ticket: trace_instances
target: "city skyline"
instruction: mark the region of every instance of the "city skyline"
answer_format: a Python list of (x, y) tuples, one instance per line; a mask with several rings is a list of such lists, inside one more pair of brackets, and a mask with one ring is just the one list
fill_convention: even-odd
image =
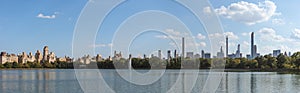
[[(248, 54), (251, 54), (250, 47), (251, 42), (249, 36), (251, 32), (256, 32), (256, 37), (255, 45), (257, 45), (257, 52), (261, 53), (261, 55), (272, 53), (273, 50), (281, 50), (281, 52), (295, 52), (300, 50), (299, 35), (300, 32), (299, 27), (300, 22), (296, 20), (300, 15), (300, 13), (295, 12), (297, 5), (300, 1), (290, 1), (289, 3), (282, 1), (276, 1), (268, 0), (262, 1), (238, 0), (226, 1), (210, 0), (212, 7), (206, 7), (201, 10), (208, 15), (213, 12), (217, 13), (224, 28), (224, 36), (229, 36), (228, 54), (236, 53), (236, 48), (240, 43), (240, 50), (244, 57)], [(21, 3), (16, 3), (12, 1), (7, 1), (0, 5), (2, 11), (4, 11), (0, 18), (0, 29), (1, 35), (0, 39), (1, 45), (0, 50), (10, 53), (34, 52), (41, 47), (47, 45), (51, 47), (57, 56), (72, 56), (72, 37), (76, 22), (79, 15), (84, 6), (89, 1), (75, 0), (67, 4), (63, 4), (64, 1), (55, 0), (51, 1), (28, 1), (18, 1)], [(141, 56), (144, 54), (150, 55), (155, 50), (162, 49), (164, 53), (168, 50), (181, 50), (174, 47), (174, 43), (170, 42), (166, 36), (158, 33), (149, 33), (135, 41), (132, 50), (132, 54)], [(200, 26), (198, 29), (191, 29), (193, 38), (194, 38), (199, 49), (198, 51), (184, 50), (187, 52), (192, 52), (201, 54), (201, 50), (204, 50), (215, 55), (220, 50), (211, 51), (210, 47), (209, 38), (223, 36), (223, 33), (207, 35), (203, 27)], [(96, 48), (95, 54), (101, 53), (106, 58), (113, 53), (110, 49), (111, 44), (110, 35), (114, 32), (109, 29), (104, 29), (109, 31), (105, 32), (101, 35), (99, 34), (94, 45), (89, 45), (93, 48)], [(175, 8), (175, 10), (170, 10), (170, 12), (184, 19), (189, 20), (189, 18), (184, 18), (189, 15), (181, 8)], [(138, 45), (147, 45), (146, 43), (163, 45), (160, 47), (153, 47), (153, 49), (143, 50), (143, 46)], [(183, 34), (181, 29), (169, 28), (168, 31), (174, 33), (173, 36), (176, 38), (179, 34)], [(153, 7), (165, 8), (170, 6), (166, 0), (155, 6), (150, 6)], [(233, 10), (233, 8), (244, 9), (243, 11)], [(247, 16), (247, 13), (253, 13), (253, 16)], [(145, 6), (141, 5), (141, 8), (150, 8)], [(124, 9), (124, 13), (129, 12), (130, 11)], [(187, 41), (186, 48), (189, 47), (188, 42)], [(190, 25), (194, 27), (199, 25)], [(250, 11), (246, 11), (247, 8)]]
[[(228, 36), (226, 36), (225, 51), (226, 51), (224, 54), (223, 47), (224, 46), (221, 46), (220, 51), (218, 51), (216, 55), (210, 55), (213, 54), (209, 52), (205, 53), (203, 52), (206, 50), (201, 50), (201, 52), (202, 53), (193, 51), (189, 52), (185, 52), (185, 40), (183, 36), (181, 39), (181, 52), (180, 57), (185, 58), (209, 58), (240, 58), (245, 57), (245, 58), (249, 59), (253, 59), (261, 55), (257, 51), (257, 46), (254, 44), (255, 40), (254, 32), (251, 32), (250, 37), (251, 39), (250, 52), (251, 50), (250, 54), (244, 53), (244, 55), (243, 57), (243, 53), (241, 53), (240, 44), (237, 45), (237, 49), (236, 52), (228, 53), (229, 48), (228, 47), (229, 43), (228, 40), (229, 40)], [(37, 62), (48, 60), (50, 62), (55, 62), (48, 59), (44, 59), (47, 58), (49, 54), (50, 55), (55, 58), (52, 58), (52, 60), (60, 57), (55, 56), (55, 53), (53, 52), (49, 52), (49, 50), (48, 46), (44, 46), (43, 50), (43, 54), (41, 56), (40, 50), (37, 49), (37, 50), (35, 54), (36, 59), (30, 59), (33, 60), (37, 60)], [(171, 54), (173, 50), (165, 50), (167, 55), (168, 56), (164, 56), (162, 53), (162, 50), (158, 49), (157, 51), (157, 55), (155, 54), (148, 54), (150, 55), (143, 54), (144, 58), (147, 56), (152, 57), (157, 57), (161, 59), (167, 59), (172, 58)], [(108, 55), (110, 56), (106, 58), (110, 60), (113, 56), (114, 57), (122, 58), (122, 52), (121, 50), (118, 54), (116, 49), (114, 51), (113, 55)], [(270, 53), (265, 55), (272, 55), (273, 57), (277, 57), (280, 53), (281, 55), (281, 51), (280, 49), (278, 50), (273, 50), (269, 52)], [(92, 56), (98, 57), (98, 56), (102, 58), (102, 57), (101, 53), (97, 53), (94, 55), (83, 54), (81, 57)], [(142, 56), (140, 55), (136, 55), (132, 56), (132, 54), (128, 54), (129, 58), (134, 57), (142, 58)], [(23, 51), (22, 53), (18, 53), (17, 56), (27, 56), (26, 52)], [(173, 53), (174, 53), (174, 58), (179, 57), (179, 56), (176, 51), (178, 51), (175, 49)], [(284, 51), (284, 54), (290, 56), (291, 56), (291, 52), (287, 51)], [(1, 51), (1, 57), (4, 53), (5, 55), (10, 54), (5, 51)], [(32, 52), (27, 52), (29, 53), (29, 57), (32, 56)], [(16, 55), (15, 53), (11, 53), (10, 55)], [(67, 56), (65, 55), (64, 57), (66, 58)], [(195, 52), (195, 56), (194, 54)]]

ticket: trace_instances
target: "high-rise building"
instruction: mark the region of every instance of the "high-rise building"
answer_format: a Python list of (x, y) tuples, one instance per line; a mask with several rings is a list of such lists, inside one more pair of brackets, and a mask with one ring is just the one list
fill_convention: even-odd
[(222, 51), (222, 47), (221, 45), (220, 52), (217, 52), (217, 58), (223, 58), (224, 56), (223, 49)]
[(49, 56), (48, 54), (48, 60), (47, 58), (48, 62), (55, 62), (56, 61), (56, 57), (54, 52), (50, 52)]
[(200, 54), (196, 54), (195, 53), (194, 58), (200, 58)]
[(48, 59), (49, 50), (48, 46), (45, 46), (43, 50), (43, 62), (46, 62)]
[(235, 56), (236, 58), (240, 58), (241, 57), (240, 54), (241, 56), (240, 49), (240, 44), (238, 44), (238, 46)]
[(277, 57), (281, 52), (281, 50), (273, 50), (273, 57)]
[(204, 57), (205, 53), (203, 49), (201, 52), (201, 58), (205, 58), (205, 55)]
[(251, 59), (251, 55), (249, 54), (247, 54), (246, 57), (247, 59)]
[(23, 64), (24, 63), (28, 62), (27, 61), (28, 56), (26, 56), (28, 55), (24, 52), (22, 52), (21, 56), (20, 54), (18, 59), (20, 60), (18, 62)]
[(161, 50), (158, 50), (158, 55), (159, 59), (163, 59), (162, 58)]
[(115, 49), (114, 54), (114, 55), (112, 59), (117, 59), (118, 60), (122, 58), (122, 54), (121, 50), (118, 54), (116, 50)]
[(258, 56), (257, 50), (257, 46), (255, 45), (254, 44), (253, 53), (252, 59), (253, 59)]
[(131, 53), (130, 55), (129, 53), (129, 58), (127, 59), (131, 59), (132, 57)]
[(209, 53), (205, 53), (204, 56), (204, 58), (208, 58), (206, 59), (211, 58), (211, 54)]
[(226, 36), (226, 55), (224, 56), (228, 57), (228, 36)]
[(178, 51), (174, 50), (174, 58), (177, 58), (177, 52)]
[(185, 41), (183, 36), (182, 39), (182, 58), (186, 57), (184, 56), (185, 50)]
[(29, 54), (27, 60), (28, 62), (32, 62), (36, 61), (35, 56), (33, 56), (32, 52), (29, 52)]
[(167, 52), (167, 59), (171, 59), (171, 51), (169, 49)]
[(193, 52), (187, 52), (186, 57), (191, 58), (193, 58), (194, 54)]
[(35, 58), (38, 63), (39, 63), (43, 60), (43, 56), (39, 50), (37, 50), (37, 52), (35, 54)]
[(102, 61), (102, 55), (98, 54), (97, 54), (96, 58), (96, 62), (98, 62)]
[(255, 58), (254, 57), (254, 53), (255, 55), (254, 50), (254, 32), (252, 32), (251, 35), (251, 48), (250, 46), (251, 50), (251, 59)]

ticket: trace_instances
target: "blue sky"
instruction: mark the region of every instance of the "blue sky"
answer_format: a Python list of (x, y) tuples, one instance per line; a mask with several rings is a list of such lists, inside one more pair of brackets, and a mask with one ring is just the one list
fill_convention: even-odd
[[(2, 0), (0, 4), (0, 43), (1, 41), (0, 51), (5, 51), (9, 53), (34, 52), (37, 50), (42, 50), (43, 46), (48, 45), (51, 51), (55, 52), (57, 56), (72, 56), (72, 42), (73, 32), (78, 18), (87, 1), (88, 0), (74, 0), (70, 1), (54, 0), (28, 0), (24, 1), (18, 0)], [(300, 15), (297, 11), (300, 1), (296, 0), (283, 1), (283, 0), (266, 1), (260, 0), (210, 0), (212, 7), (203, 8), (203, 13), (216, 13), (219, 17), (224, 29), (226, 35), (228, 35), (230, 40), (230, 47), (229, 52), (232, 53), (236, 51), (237, 44), (241, 44), (241, 52), (244, 54), (250, 54), (249, 50), (250, 32), (255, 32), (256, 44), (258, 47), (258, 52), (265, 54), (271, 53), (275, 49), (280, 49), (283, 51), (290, 51), (292, 52), (299, 51), (300, 43), (300, 20), (299, 22)], [(164, 10), (184, 21), (191, 31), (192, 37), (196, 42), (197, 49), (215, 53), (217, 51), (210, 51), (209, 35), (216, 37), (221, 35), (215, 34), (208, 35), (199, 21), (194, 21), (195, 18), (184, 8), (176, 6), (176, 3), (170, 3), (170, 1), (161, 1), (161, 3), (155, 3), (150, 0), (148, 3), (128, 1), (127, 5), (121, 6), (113, 11), (106, 20), (102, 28), (98, 29), (101, 33), (97, 34), (97, 39), (95, 43), (91, 48), (96, 48), (96, 53), (102, 54), (104, 57), (108, 57), (112, 51), (110, 49), (112, 37), (115, 32), (114, 28), (118, 27), (123, 20), (132, 15), (133, 11), (140, 11), (150, 9)], [(165, 52), (169, 49), (174, 50), (179, 48), (174, 46), (174, 42), (160, 33), (154, 31), (150, 31), (139, 36), (132, 42), (131, 53), (136, 56), (140, 56), (144, 54), (151, 54), (158, 48)], [(164, 29), (171, 33), (175, 37), (179, 34), (183, 34), (182, 29), (176, 29), (171, 27), (168, 29)], [(128, 6), (137, 8), (127, 8)]]

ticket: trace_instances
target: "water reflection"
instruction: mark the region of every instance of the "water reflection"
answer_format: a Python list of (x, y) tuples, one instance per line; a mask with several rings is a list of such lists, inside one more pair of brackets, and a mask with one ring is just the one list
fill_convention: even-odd
[(223, 79), (226, 82), (221, 82), (221, 86), (226, 86), (224, 87), (219, 87), (218, 92), (221, 93), (296, 93), (300, 90), (299, 86), (300, 82), (300, 77), (299, 75), (285, 74), (278, 74), (275, 72), (224, 72), (226, 73)]
[[(76, 79), (74, 70), (53, 70), (49, 69), (45, 70), (39, 69), (33, 70), (0, 70), (0, 93), (61, 93), (82, 93), (83, 91), (80, 86)], [(300, 75), (288, 74), (278, 74), (274, 72), (224, 72), (223, 76), (218, 89), (217, 88), (217, 93), (275, 93), (295, 93), (300, 91)], [(148, 85), (139, 85), (133, 84), (121, 78), (115, 70), (100, 70), (102, 75), (109, 87), (110, 87), (117, 93), (135, 93), (139, 92), (156, 93), (164, 93), (173, 90), (172, 93), (175, 92), (180, 93), (187, 92), (190, 83), (184, 82), (189, 79), (194, 74), (198, 74), (198, 78), (192, 90), (193, 93), (201, 92), (206, 81), (209, 73), (207, 70), (202, 70), (198, 73), (195, 72), (195, 70), (185, 70), (189, 73), (184, 73), (186, 77), (180, 77), (183, 73), (181, 73), (177, 70), (167, 70), (163, 76), (159, 80), (152, 84)], [(88, 77), (93, 75), (93, 73), (88, 71), (88, 70), (83, 73), (87, 76), (86, 81), (89, 82), (94, 82), (96, 78)], [(160, 73), (154, 74), (152, 76), (140, 78), (140, 79), (147, 80), (155, 76), (160, 75)], [(120, 73), (128, 73), (127, 69)], [(176, 81), (180, 81), (178, 85), (175, 86)]]
[(1, 70), (0, 73), (0, 81), (1, 83), (0, 88), (0, 92), (3, 93), (54, 93), (75, 93), (82, 92), (79, 85), (76, 80), (73, 70)]

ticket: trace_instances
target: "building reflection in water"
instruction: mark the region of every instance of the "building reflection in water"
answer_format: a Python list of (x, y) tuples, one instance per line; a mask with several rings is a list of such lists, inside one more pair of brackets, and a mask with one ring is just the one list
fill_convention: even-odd
[[(74, 70), (40, 70), (36, 69), (34, 70), (0, 70), (0, 93), (24, 93), (22, 92), (31, 93), (81, 93), (83, 92), (75, 76)], [(223, 76), (218, 89), (217, 88), (217, 93), (282, 93), (295, 93), (300, 91), (300, 76), (292, 74), (278, 74), (275, 72), (224, 72)], [(164, 74), (159, 80), (152, 84), (148, 85), (139, 85), (133, 84), (125, 80), (114, 70), (101, 70), (102, 75), (109, 87), (110, 87), (117, 93), (125, 93), (148, 92), (154, 93), (177, 92), (181, 93), (183, 92), (187, 92), (190, 83), (186, 83), (186, 80), (191, 79), (189, 76), (195, 74), (193, 71), (184, 74), (179, 72), (178, 70), (167, 70)], [(201, 70), (198, 76), (196, 83), (193, 87), (192, 92), (195, 93), (201, 92), (206, 81), (209, 73), (207, 70)], [(90, 82), (98, 82), (97, 78), (94, 78), (95, 75), (94, 72), (85, 72), (84, 75), (90, 77), (85, 81)], [(150, 76), (148, 77), (143, 77), (140, 79), (147, 80), (154, 77)], [(161, 75), (159, 73), (154, 73), (153, 76)], [(178, 85), (174, 85), (178, 81), (180, 81)], [(125, 69), (123, 73), (128, 73)], [(183, 77), (180, 75), (185, 75), (188, 77)], [(92, 89), (96, 87), (94, 86), (89, 88)], [(147, 70), (143, 71), (147, 73)]]
[(79, 84), (78, 84), (74, 74), (73, 70), (22, 70), (0, 70), (0, 92), (3, 93), (83, 93), (81, 92)]

